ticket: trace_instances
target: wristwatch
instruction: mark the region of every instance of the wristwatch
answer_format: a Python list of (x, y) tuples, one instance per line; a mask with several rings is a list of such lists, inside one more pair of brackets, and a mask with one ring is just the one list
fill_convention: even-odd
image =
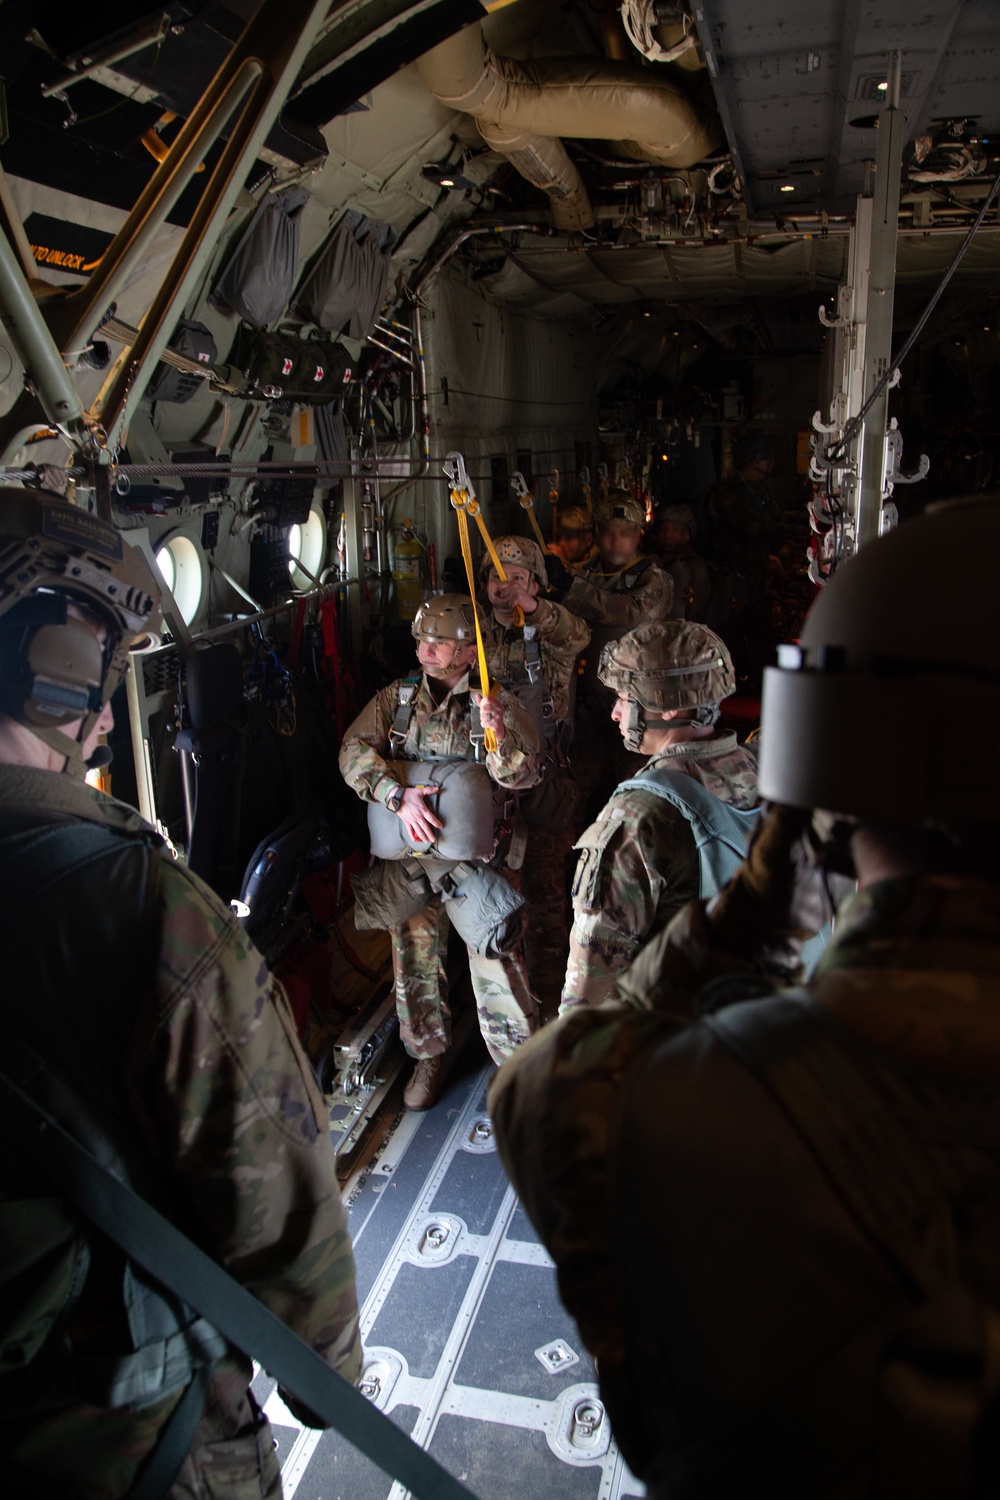
[(397, 786), (389, 795), (386, 799), (385, 806), (393, 813), (398, 814), (402, 804), (405, 788), (401, 786)]

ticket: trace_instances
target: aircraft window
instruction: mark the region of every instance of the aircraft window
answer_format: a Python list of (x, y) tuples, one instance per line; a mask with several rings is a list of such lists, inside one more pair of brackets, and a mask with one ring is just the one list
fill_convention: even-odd
[(182, 533), (177, 533), (166, 540), (156, 551), (156, 561), (170, 590), (173, 594), (185, 624), (191, 624), (199, 610), (204, 592), (204, 565), (196, 542)]
[(300, 562), (315, 577), (319, 576), (324, 561), (326, 542), (326, 521), (321, 511), (313, 506), (306, 521), (303, 525), (295, 524), (290, 529), (288, 543), (291, 580), (296, 589), (308, 589), (313, 587), (313, 580), (296, 564)]

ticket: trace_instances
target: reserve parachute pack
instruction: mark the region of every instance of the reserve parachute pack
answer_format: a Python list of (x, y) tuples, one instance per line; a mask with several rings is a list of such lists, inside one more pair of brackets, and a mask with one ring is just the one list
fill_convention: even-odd
[[(402, 786), (432, 785), (439, 789), (428, 804), (444, 825), (434, 843), (414, 844), (409, 841), (402, 819), (380, 802), (368, 803), (368, 820), (372, 854), (382, 860), (399, 860), (428, 853), (445, 860), (478, 860), (491, 858), (497, 844), (497, 824), (506, 816), (508, 796), (492, 779), (482, 761), (484, 735), (475, 703), (471, 703), (470, 756), (388, 760), (387, 766), (395, 780)], [(400, 756), (405, 748), (421, 678), (414, 675), (400, 682), (397, 708), (389, 738), (391, 748)]]
[(379, 801), (367, 804), (372, 855), (390, 861), (431, 854), (443, 860), (484, 860), (491, 857), (496, 847), (496, 825), (504, 816), (508, 794), (491, 779), (485, 766), (473, 760), (448, 758), (440, 760), (402, 760), (386, 762), (391, 775), (403, 786), (433, 786), (436, 790), (426, 804), (444, 824), (433, 843), (410, 843), (403, 820)]

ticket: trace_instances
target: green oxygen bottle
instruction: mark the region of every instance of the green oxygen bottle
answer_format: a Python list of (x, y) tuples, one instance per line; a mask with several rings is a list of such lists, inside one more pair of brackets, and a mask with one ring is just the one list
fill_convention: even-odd
[(401, 525), (396, 543), (393, 570), (397, 613), (400, 620), (413, 620), (423, 599), (422, 561), (423, 547), (414, 534), (412, 520), (406, 517)]

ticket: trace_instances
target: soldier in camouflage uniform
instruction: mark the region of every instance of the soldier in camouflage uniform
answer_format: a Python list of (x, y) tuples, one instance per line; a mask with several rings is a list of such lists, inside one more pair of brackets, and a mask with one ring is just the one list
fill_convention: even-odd
[[(814, 604), (799, 646), (765, 676), (760, 788), (774, 799), (743, 866), (714, 902), (689, 905), (639, 958), (602, 1010), (577, 1009), (534, 1039), (495, 1079), (489, 1103), (504, 1163), (557, 1267), (561, 1294), (599, 1364), (601, 1388), (617, 1441), (653, 1500), (669, 1496), (839, 1500), (867, 1494), (921, 1500), (995, 1492), (999, 1470), (992, 1417), (991, 1333), (1000, 1305), (1000, 1162), (995, 1139), (1000, 1100), (1000, 791), (994, 753), (1000, 722), (990, 583), (1000, 542), (1000, 504), (994, 496), (916, 519), (848, 560)], [(822, 876), (841, 870), (857, 874), (859, 892), (841, 897), (835, 937), (808, 983), (797, 988), (803, 940), (826, 920)], [(950, 581), (938, 614), (925, 606)], [(975, 733), (955, 729), (972, 714)]]
[[(66, 504), (6, 491), (0, 516), (0, 844), (5, 872), (5, 1034), (40, 1056), (46, 1085), (70, 1088), (74, 1121), (92, 1109), (146, 1155), (175, 1222), (349, 1381), (357, 1378), (361, 1360), (353, 1259), (322, 1098), (299, 1045), (283, 993), (227, 907), (165, 849), (160, 839), (131, 809), (85, 784), (83, 776), (113, 722), (109, 699), (127, 666), (129, 644), (158, 621), (155, 583), (146, 565), (112, 528)], [(134, 1321), (135, 1273), (122, 1252), (86, 1223), (16, 1151), (5, 1132), (0, 1144), (0, 1253), (5, 1291), (0, 1319), (0, 1407), (6, 1475), (11, 1494), (113, 1500), (130, 1493), (200, 1362), (191, 1328), (186, 1357), (170, 1356)], [(280, 1476), (269, 1425), (250, 1397), (251, 1361), (222, 1342), (205, 1409), (169, 1494), (172, 1500), (251, 1500), (280, 1496)], [(68, 848), (96, 826), (111, 831), (113, 851), (80, 869), (56, 845), (58, 872), (43, 901), (18, 888), (13, 872), (24, 849), (54, 836)], [(114, 1396), (103, 1371), (111, 1367), (118, 1382)]]
[(579, 506), (559, 510), (557, 518), (556, 540), (548, 545), (547, 552), (556, 557), (572, 572), (578, 572), (598, 556), (598, 550), (594, 540), (594, 523), (589, 510)]
[(641, 505), (624, 490), (616, 490), (599, 502), (595, 513), (599, 554), (577, 573), (560, 567), (558, 559), (550, 559), (549, 574), (554, 593), (570, 611), (587, 621), (593, 627), (590, 647), (584, 655), (579, 697), (577, 746), (575, 769), (581, 789), (579, 828), (592, 819), (616, 783), (642, 763), (623, 748), (621, 739), (608, 720), (612, 696), (601, 684), (596, 670), (603, 646), (640, 622), (666, 619), (675, 615), (673, 582), (651, 558), (640, 555), (645, 514)]
[[(600, 1005), (641, 948), (664, 928), (678, 910), (699, 895), (699, 855), (691, 824), (677, 807), (650, 790), (620, 787), (576, 845), (580, 853), (572, 890), (573, 919), (562, 1006)], [(720, 800), (744, 810), (757, 805), (756, 763), (751, 753), (738, 745), (735, 734), (715, 731), (721, 701), (734, 691), (733, 669), (725, 644), (706, 627), (687, 622), (669, 621), (640, 626), (604, 649), (600, 671), (602, 680), (618, 694), (611, 716), (629, 748), (649, 757), (643, 770), (667, 769), (691, 777)]]
[[(412, 625), (422, 671), (403, 740), (392, 742), (402, 683), (397, 681), (377, 694), (343, 736), (339, 766), (348, 785), (365, 801), (383, 803), (402, 818), (413, 843), (432, 841), (443, 823), (426, 806), (426, 796), (434, 788), (402, 787), (386, 761), (471, 757), (472, 709), (475, 700), (483, 727), (495, 729), (499, 746), (484, 758), (491, 779), (513, 790), (531, 787), (540, 779), (541, 759), (536, 729), (513, 697), (501, 687), (487, 699), (470, 687), (470, 670), (476, 659), (474, 604), (466, 595), (446, 594), (425, 602)], [(443, 1059), (452, 1039), (445, 964), (448, 932), (448, 903), (435, 894), (424, 909), (392, 927), (396, 1003), (403, 1045), (418, 1064), (403, 1096), (408, 1108), (427, 1109), (434, 1101), (443, 1081)], [(519, 943), (508, 951), (489, 957), (468, 946), (470, 973), (483, 1037), (494, 1061), (500, 1061), (531, 1034), (537, 1020), (537, 1001), (530, 987)]]
[[(577, 658), (590, 641), (590, 627), (563, 606), (540, 595), (548, 583), (544, 558), (536, 542), (516, 536), (501, 536), (493, 542), (507, 580), (501, 581), (487, 553), (480, 565), (492, 611), (489, 623), (488, 659), (491, 676), (509, 688), (527, 706), (536, 702), (543, 708), (540, 724), (544, 755), (543, 779), (538, 786), (519, 796), (519, 809), (529, 832), (521, 870), (511, 874), (526, 896), (525, 955), (532, 986), (540, 1002), (542, 1020), (552, 1019), (558, 1008), (566, 962), (569, 930), (567, 863), (573, 840), (573, 815), (579, 794), (569, 763)], [(526, 659), (532, 646), (525, 629), (535, 632), (533, 658)], [(516, 623), (516, 610), (522, 611), (524, 625)]]
[(661, 568), (674, 580), (676, 602), (679, 615), (683, 606), (683, 619), (704, 623), (712, 589), (711, 577), (704, 559), (696, 552), (693, 544), (697, 529), (697, 521), (693, 508), (688, 505), (671, 505), (662, 508), (657, 515), (656, 538), (660, 548), (659, 561)]

